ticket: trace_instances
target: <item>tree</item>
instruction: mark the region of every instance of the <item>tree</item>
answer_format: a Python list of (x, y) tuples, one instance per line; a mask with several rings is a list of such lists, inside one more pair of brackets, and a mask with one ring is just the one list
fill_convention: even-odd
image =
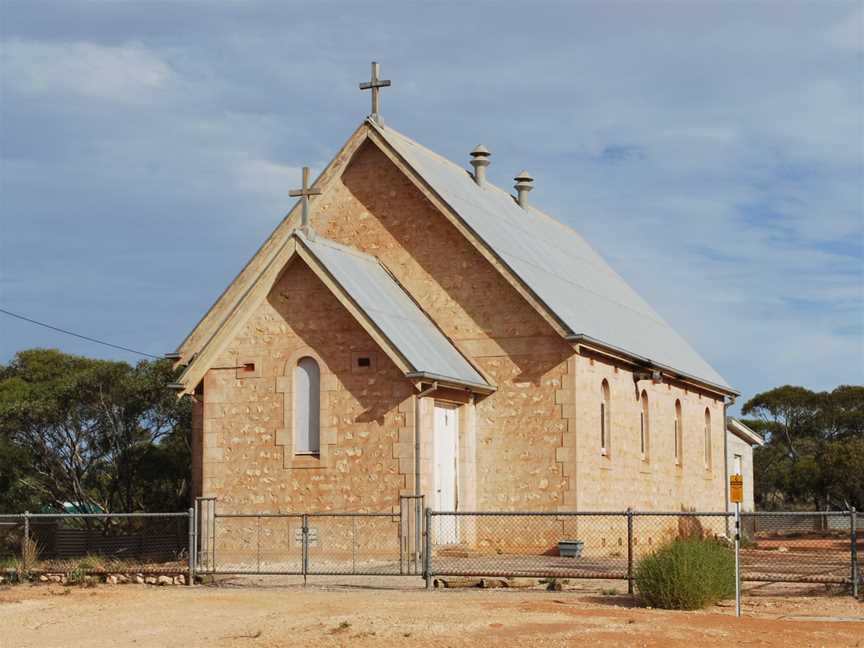
[(813, 392), (802, 387), (785, 385), (756, 395), (744, 405), (741, 413), (758, 417), (745, 422), (765, 437), (766, 445), (754, 451), (754, 475), (756, 500), (761, 508), (796, 505), (822, 509), (832, 507), (845, 508), (849, 506), (864, 507), (864, 453), (861, 448), (864, 443), (864, 387), (843, 385), (829, 392)]
[[(190, 407), (186, 399), (178, 400), (166, 386), (173, 380), (173, 371), (167, 361), (142, 362), (134, 367), (122, 362), (99, 360), (65, 354), (56, 350), (34, 349), (19, 352), (10, 364), (0, 368), (0, 436), (18, 452), (26, 452), (29, 460), (28, 474), (15, 482), (45, 505), (61, 506), (69, 501), (84, 505), (96, 505), (107, 510), (138, 510), (151, 495), (150, 485), (138, 475), (153, 453), (181, 452), (185, 444), (170, 442), (172, 437), (189, 438)], [(177, 496), (162, 504), (174, 511), (178, 507)], [(188, 484), (188, 461), (183, 470), (183, 482)]]
[(820, 411), (820, 403), (816, 394), (802, 387), (786, 385), (756, 395), (743, 405), (742, 414), (747, 415), (754, 414), (773, 435), (777, 434), (781, 435), (788, 451), (794, 456), (797, 455), (796, 443), (799, 438), (812, 435), (816, 429)]

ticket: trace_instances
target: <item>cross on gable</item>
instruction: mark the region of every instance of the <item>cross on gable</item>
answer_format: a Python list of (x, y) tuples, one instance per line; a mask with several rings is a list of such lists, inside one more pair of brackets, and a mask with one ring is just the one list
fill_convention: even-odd
[(380, 80), (380, 65), (376, 62), (372, 62), (371, 66), (372, 68), (370, 81), (358, 84), (361, 90), (371, 89), (372, 93), (372, 105), (371, 118), (379, 124), (383, 123), (380, 116), (380, 98), (379, 96), (380, 88), (391, 86), (391, 80)]
[(302, 189), (289, 190), (289, 196), (294, 197), (301, 197), (302, 201), (302, 210), (301, 227), (308, 229), (309, 225), (309, 218), (308, 197), (322, 194), (321, 190), (309, 186), (309, 167), (304, 166), (302, 170)]

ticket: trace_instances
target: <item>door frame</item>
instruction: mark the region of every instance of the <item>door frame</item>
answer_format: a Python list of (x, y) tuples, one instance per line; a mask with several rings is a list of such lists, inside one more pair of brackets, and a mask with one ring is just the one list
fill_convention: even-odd
[[(460, 472), (459, 468), (461, 447), (461, 413), (460, 404), (442, 400), (434, 400), (433, 405), (433, 442), (432, 481), (433, 497), (432, 501), (435, 509), (440, 510), (441, 505), (438, 496), (439, 485), (438, 456), (440, 437), (438, 423), (438, 410), (448, 410), (454, 415), (453, 456), (453, 510), (459, 510), (460, 492)], [(458, 544), (460, 536), (458, 516), (436, 516), (436, 544)], [(445, 532), (448, 537), (444, 538)]]

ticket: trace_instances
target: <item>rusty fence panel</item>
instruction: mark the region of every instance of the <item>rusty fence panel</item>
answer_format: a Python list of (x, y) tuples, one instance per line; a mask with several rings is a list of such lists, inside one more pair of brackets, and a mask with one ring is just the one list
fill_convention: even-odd
[(743, 581), (841, 584), (850, 584), (855, 590), (858, 567), (856, 554), (862, 547), (864, 540), (857, 530), (855, 515), (850, 511), (828, 511), (824, 512), (741, 512), (742, 528), (742, 546), (741, 550), (742, 576)]

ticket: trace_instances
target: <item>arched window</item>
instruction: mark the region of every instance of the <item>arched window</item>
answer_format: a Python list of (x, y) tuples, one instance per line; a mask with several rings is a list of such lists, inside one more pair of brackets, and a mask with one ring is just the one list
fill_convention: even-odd
[(317, 362), (312, 357), (303, 357), (298, 362), (294, 370), (294, 448), (295, 454), (319, 454), (320, 450), (320, 370)]
[(683, 444), (682, 415), (682, 410), (680, 401), (676, 399), (675, 404), (674, 427), (674, 456), (676, 464), (680, 465), (682, 462)]
[(600, 436), (601, 454), (605, 456), (609, 455), (611, 425), (610, 424), (611, 419), (610, 414), (610, 391), (608, 383), (604, 378), (601, 385), (600, 423)]
[(642, 460), (647, 460), (648, 456), (650, 423), (649, 416), (649, 408), (647, 392), (643, 390), (640, 398), (641, 402), (640, 423), (640, 452)]
[(711, 441), (711, 422), (709, 409), (706, 407), (705, 411), (704, 434), (704, 464), (706, 470), (711, 470), (711, 465), (712, 446)]

